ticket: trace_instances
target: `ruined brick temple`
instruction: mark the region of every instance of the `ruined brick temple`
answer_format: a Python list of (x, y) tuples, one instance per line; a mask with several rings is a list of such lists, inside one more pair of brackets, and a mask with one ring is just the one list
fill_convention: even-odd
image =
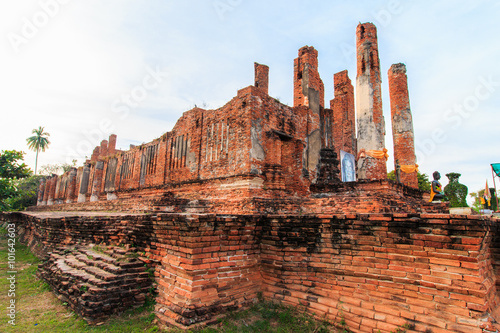
[[(141, 292), (147, 288), (138, 260), (153, 269), (158, 293), (155, 312), (160, 323), (185, 328), (213, 322), (229, 310), (244, 307), (256, 302), (258, 293), (264, 298), (303, 308), (317, 315), (339, 323), (341, 312), (352, 332), (390, 332), (405, 324), (409, 325), (409, 332), (486, 332), (493, 329), (498, 302), (497, 279), (499, 246), (497, 221), (480, 216), (450, 215), (446, 203), (427, 203), (418, 187), (413, 128), (405, 64), (394, 64), (388, 71), (392, 131), (394, 140), (394, 163), (400, 171), (399, 183), (387, 180), (386, 126), (382, 111), (381, 72), (375, 25), (365, 22), (357, 27), (357, 70), (355, 90), (346, 70), (334, 74), (334, 97), (326, 109), (324, 86), (318, 72), (318, 53), (312, 46), (301, 47), (294, 62), (293, 108), (268, 95), (269, 67), (255, 63), (255, 84), (238, 91), (236, 97), (220, 108), (213, 110), (197, 108), (184, 112), (172, 130), (151, 142), (122, 151), (116, 149), (116, 134), (102, 141), (82, 167), (73, 169), (61, 176), (53, 175), (41, 181), (37, 205), (26, 212), (2, 215), (3, 220), (16, 221), (22, 239), (41, 257), (52, 251), (41, 275), (82, 309), (80, 313), (92, 317), (92, 302), (106, 308), (106, 297), (96, 297), (110, 290), (104, 281), (118, 279), (117, 271), (124, 272), (123, 285), (131, 286), (129, 275), (135, 273), (139, 291), (126, 297), (131, 305), (143, 300)], [(64, 276), (80, 269), (94, 274), (90, 291), (65, 290)], [(341, 181), (341, 151), (355, 156), (356, 181)], [(99, 244), (108, 250), (100, 253), (80, 246)], [(123, 246), (137, 254), (129, 258), (117, 245)], [(124, 265), (115, 261), (125, 256), (131, 260)], [(116, 287), (109, 298), (115, 299), (120, 293)], [(85, 256), (93, 257), (93, 262), (85, 262)]]

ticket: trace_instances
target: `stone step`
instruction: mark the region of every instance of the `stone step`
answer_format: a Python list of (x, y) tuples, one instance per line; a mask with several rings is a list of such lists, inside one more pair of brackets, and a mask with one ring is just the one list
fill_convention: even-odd
[(86, 255), (87, 259), (90, 259), (84, 262), (75, 257), (76, 261), (78, 262), (77, 265), (91, 265), (99, 268), (107, 272), (114, 274), (119, 273), (122, 269), (118, 266), (116, 266), (115, 262), (106, 260), (107, 261), (102, 261), (95, 257), (91, 257), (93, 258), (91, 260), (88, 255)]
[(131, 274), (135, 274), (141, 277), (148, 277), (148, 273), (144, 271), (144, 263), (138, 259), (131, 263), (127, 262), (116, 262), (118, 266), (111, 264), (93, 260), (82, 254), (76, 255), (76, 256), (72, 254), (65, 257), (65, 261), (67, 265), (77, 269), (84, 270), (96, 276), (105, 281), (113, 281), (115, 276), (118, 274), (125, 277)]
[(100, 261), (113, 265), (115, 265), (116, 261), (115, 258), (109, 256), (104, 253), (93, 251), (95, 250), (87, 249), (80, 249), (79, 251), (80, 253), (89, 257), (93, 260)]
[(77, 269), (67, 265), (64, 258), (62, 258), (57, 260), (56, 265), (57, 269), (59, 269), (63, 275), (68, 275), (64, 280), (70, 279), (72, 277), (77, 280), (85, 282), (90, 284), (94, 286), (98, 286), (102, 288), (112, 285), (110, 282), (99, 278), (83, 269)]
[(139, 306), (143, 304), (147, 295), (153, 286), (146, 265), (135, 257), (134, 250), (112, 247), (106, 247), (110, 254), (98, 252), (89, 247), (76, 246), (74, 247), (61, 247), (56, 249), (39, 265), (38, 276), (46, 281), (53, 289), (57, 296), (90, 323), (100, 322), (112, 314), (121, 312), (132, 306)]

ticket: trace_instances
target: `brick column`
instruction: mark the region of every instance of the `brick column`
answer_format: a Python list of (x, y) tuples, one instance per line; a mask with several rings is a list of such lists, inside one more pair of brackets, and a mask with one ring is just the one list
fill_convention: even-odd
[(46, 182), (46, 178), (41, 178), (39, 182), (39, 188), (37, 198), (37, 206), (45, 205), (47, 203), (45, 202), (44, 204), (43, 200), (45, 189)]
[(49, 176), (45, 178), (45, 183), (43, 196), (42, 205), (47, 205), (50, 189), (50, 184), (51, 176)]
[[(362, 151), (383, 151), (385, 148), (385, 123), (382, 110), (380, 64), (378, 52), (377, 35), (376, 27), (371, 23), (358, 24), (356, 33), (357, 41), (357, 73), (356, 108), (358, 129), (357, 142), (358, 152)], [(387, 173), (386, 160), (373, 157), (368, 154), (362, 154), (358, 161), (358, 178), (370, 180), (377, 179), (387, 179)]]
[(294, 107), (303, 106), (309, 106), (314, 112), (319, 114), (320, 107), (324, 107), (324, 86), (318, 71), (318, 52), (312, 47), (305, 46), (299, 49), (299, 57), (294, 60)]
[(340, 156), (340, 150), (356, 155), (357, 154), (356, 143), (355, 118), (354, 95), (354, 88), (348, 76), (347, 70), (345, 70), (334, 74), (334, 99), (330, 101), (330, 106), (333, 111), (333, 139), (335, 152)]
[(92, 162), (97, 161), (98, 158), (100, 154), (100, 147), (98, 146), (96, 146), (93, 151), (91, 156), (91, 160)]
[(108, 149), (107, 150), (108, 155), (113, 155), (115, 152), (116, 151), (116, 147), (117, 135), (113, 134), (112, 133), (109, 137)]
[(101, 188), (102, 180), (103, 176), (104, 162), (102, 161), (97, 161), (95, 166), (95, 170), (93, 180), (92, 187), (92, 191), (90, 200), (91, 202), (99, 200), (99, 196)]
[(47, 205), (52, 205), (54, 204), (54, 200), (56, 188), (57, 180), (58, 180), (58, 176), (54, 174), (52, 174), (50, 181), (50, 187), (48, 196)]
[(65, 201), (67, 203), (73, 203), (75, 200), (75, 190), (77, 179), (77, 169), (72, 167), (68, 175), (68, 181), (66, 194)]
[[(392, 65), (388, 72), (390, 100), (391, 108), (392, 127), (394, 147), (394, 164), (397, 160), (400, 166), (414, 166), (416, 162), (414, 143), (414, 135), (407, 82), (406, 67), (403, 63)], [(418, 189), (418, 181), (417, 172), (406, 173), (402, 170), (400, 174), (401, 183)]]
[(88, 186), (90, 175), (90, 166), (89, 164), (85, 164), (83, 168), (83, 170), (80, 184), (79, 186), (78, 199), (77, 199), (79, 203), (81, 202), (85, 202), (86, 200), (86, 195), (88, 190)]
[(255, 62), (254, 64), (255, 70), (255, 82), (254, 86), (259, 88), (267, 94), (268, 94), (269, 78), (269, 67), (265, 65), (259, 64)]
[(108, 141), (106, 140), (102, 140), (100, 145), (99, 154), (100, 157), (103, 157), (108, 155)]
[(61, 192), (61, 188), (64, 177), (64, 175), (61, 175), (59, 178), (58, 176), (55, 184), (54, 199), (54, 203), (57, 204), (61, 203), (59, 199), (60, 199)]
[(323, 147), (322, 142), (321, 128), (323, 123), (324, 95), (324, 86), (318, 71), (318, 53), (313, 47), (305, 46), (299, 49), (298, 56), (294, 61), (294, 108), (307, 107), (310, 111), (303, 129), (306, 135), (304, 139), (306, 146), (302, 155), (303, 162), (302, 171), (303, 175), (313, 183), (317, 182), (317, 174), (320, 161), (320, 152)]
[(76, 202), (78, 202), (80, 187), (83, 171), (83, 167), (78, 167), (77, 169), (76, 176), (76, 180), (73, 196), (74, 197)]

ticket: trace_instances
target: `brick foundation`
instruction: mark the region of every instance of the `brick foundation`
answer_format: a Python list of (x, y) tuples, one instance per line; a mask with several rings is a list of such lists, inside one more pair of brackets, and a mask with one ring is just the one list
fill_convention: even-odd
[(498, 265), (498, 222), (481, 217), (440, 214), (416, 214), (400, 213), (384, 214), (246, 215), (174, 214), (77, 217), (48, 215), (38, 217), (33, 214), (4, 214), (1, 219), (16, 222), (22, 240), (30, 245), (36, 253), (42, 253), (63, 243), (87, 242), (113, 244), (134, 243), (140, 253), (145, 252), (145, 261), (156, 265), (155, 277), (158, 284), (157, 315), (162, 323), (184, 327), (213, 321), (228, 310), (245, 306), (255, 301), (260, 290), (266, 299), (302, 307), (317, 315), (339, 322), (341, 309), (349, 328), (355, 332), (388, 332), (407, 323), (413, 328), (408, 332), (480, 332), (499, 302), (496, 285)]

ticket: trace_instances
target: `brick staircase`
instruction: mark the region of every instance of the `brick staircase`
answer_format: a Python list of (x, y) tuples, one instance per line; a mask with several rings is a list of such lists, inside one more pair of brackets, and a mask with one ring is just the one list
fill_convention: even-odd
[(144, 263), (137, 258), (137, 253), (132, 249), (127, 250), (123, 248), (107, 246), (102, 248), (78, 245), (69, 247), (60, 247), (55, 250), (40, 264), (37, 275), (48, 283), (61, 301), (66, 302), (76, 313), (80, 315), (90, 324), (97, 324), (103, 321), (112, 314), (119, 313), (129, 308), (143, 305), (152, 285), (152, 281)]

